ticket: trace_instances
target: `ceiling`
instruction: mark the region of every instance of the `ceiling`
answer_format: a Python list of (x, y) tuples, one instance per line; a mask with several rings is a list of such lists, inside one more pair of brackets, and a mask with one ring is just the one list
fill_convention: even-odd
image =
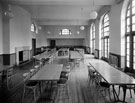
[(96, 10), (97, 12), (105, 5), (113, 5), (115, 2), (115, 0), (81, 0), (6, 0), (13, 4), (22, 6), (24, 8), (29, 12), (31, 13), (33, 19), (37, 20), (40, 24), (41, 25), (87, 25), (89, 20), (91, 19), (90, 17), (90, 13), (92, 10)]

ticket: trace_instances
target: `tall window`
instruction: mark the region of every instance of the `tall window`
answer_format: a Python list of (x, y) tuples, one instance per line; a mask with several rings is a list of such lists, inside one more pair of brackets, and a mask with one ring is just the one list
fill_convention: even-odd
[(133, 68), (135, 71), (135, 0), (132, 0), (131, 3), (129, 3), (126, 14), (126, 26), (124, 27), (126, 27), (125, 31), (126, 30), (125, 38), (126, 44), (125, 42), (126, 46), (125, 44), (126, 48), (125, 46), (126, 52), (125, 51), (126, 55), (125, 53), (126, 57), (126, 67), (129, 68)]
[(108, 14), (105, 14), (102, 21), (101, 28), (101, 44), (102, 56), (106, 58), (110, 57), (109, 56), (109, 18)]
[(95, 26), (94, 22), (91, 26), (91, 52), (94, 53), (95, 49)]
[(63, 29), (60, 31), (60, 35), (71, 35), (71, 31), (68, 29)]

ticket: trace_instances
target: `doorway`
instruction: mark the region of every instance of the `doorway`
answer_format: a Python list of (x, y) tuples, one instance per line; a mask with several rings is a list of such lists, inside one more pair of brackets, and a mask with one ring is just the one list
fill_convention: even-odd
[(32, 54), (33, 56), (36, 55), (36, 39), (33, 38), (32, 41)]
[(53, 48), (56, 46), (56, 41), (54, 40), (50, 40), (50, 47)]

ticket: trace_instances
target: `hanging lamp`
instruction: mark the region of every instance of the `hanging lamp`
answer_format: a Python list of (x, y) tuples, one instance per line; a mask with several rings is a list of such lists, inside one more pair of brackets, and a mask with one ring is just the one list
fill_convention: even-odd
[(96, 19), (98, 15), (97, 11), (96, 11), (93, 9), (94, 5), (94, 0), (93, 0), (92, 11), (90, 14), (90, 19)]

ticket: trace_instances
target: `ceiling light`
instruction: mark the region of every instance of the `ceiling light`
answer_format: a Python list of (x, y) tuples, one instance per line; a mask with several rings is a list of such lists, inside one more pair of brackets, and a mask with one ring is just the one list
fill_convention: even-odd
[(80, 30), (84, 30), (86, 28), (84, 26), (80, 26)]
[[(86, 28), (84, 26), (80, 26), (80, 30), (84, 30)], [(81, 15), (84, 15), (82, 14), (83, 12), (83, 8), (81, 8)], [(83, 19), (83, 16), (82, 17)]]
[(90, 14), (90, 19), (96, 19), (98, 15), (99, 14), (95, 11), (92, 11)]
[(98, 15), (97, 11), (96, 11), (93, 9), (94, 5), (94, 0), (93, 1), (93, 6), (92, 4), (93, 8), (92, 6), (92, 12), (90, 14), (90, 19), (96, 19)]

